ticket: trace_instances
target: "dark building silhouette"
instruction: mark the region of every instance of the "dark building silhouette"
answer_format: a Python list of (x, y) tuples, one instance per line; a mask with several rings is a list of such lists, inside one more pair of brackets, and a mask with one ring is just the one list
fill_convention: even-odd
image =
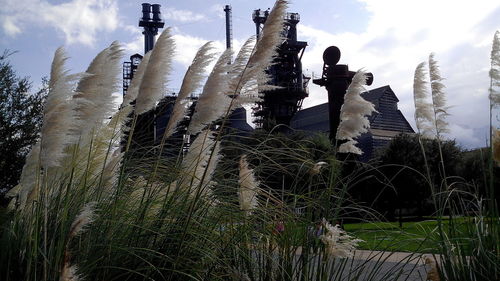
[(143, 32), (144, 36), (144, 54), (153, 49), (154, 45), (155, 37), (158, 33), (158, 28), (163, 28), (165, 23), (161, 18), (161, 14), (160, 10), (161, 6), (160, 4), (156, 4), (142, 3), (142, 17), (139, 21), (139, 26), (144, 28)]
[(125, 61), (123, 64), (123, 95), (126, 95), (128, 89), (140, 62), (142, 61), (143, 57), (142, 55), (136, 53), (130, 57), (130, 61)]
[[(287, 13), (285, 17), (285, 24), (283, 33), (287, 37), (278, 49), (278, 55), (274, 63), (267, 71), (272, 78), (270, 83), (282, 88), (263, 93), (263, 100), (253, 107), (257, 127), (268, 130), (279, 124), (284, 124), (297, 131), (330, 133), (332, 126), (330, 117), (333, 105), (326, 103), (301, 110), (302, 102), (308, 95), (307, 85), (310, 79), (303, 74), (301, 61), (307, 42), (297, 40), (297, 25), (301, 19), (298, 13)], [(378, 112), (371, 115), (369, 119), (371, 126), (370, 130), (358, 138), (358, 146), (364, 151), (361, 160), (367, 160), (372, 157), (375, 150), (384, 146), (396, 135), (402, 133), (415, 133), (410, 125), (397, 107), (398, 99), (395, 94), (389, 86), (385, 86), (361, 94), (365, 99), (373, 103)], [(138, 117), (132, 144), (133, 148), (146, 148), (159, 144), (169, 121), (176, 97), (176, 93), (170, 93), (161, 100), (156, 108)], [(249, 136), (254, 129), (247, 123), (246, 108), (238, 108), (232, 112), (225, 124), (227, 128), (225, 132), (231, 140), (238, 141), (240, 136)], [(316, 84), (328, 87), (337, 77), (345, 72), (352, 78), (353, 72), (348, 70), (346, 65), (337, 65), (340, 56), (339, 52), (326, 52), (323, 78), (314, 80)], [(154, 8), (152, 19), (147, 13), (148, 8), (143, 3), (143, 17), (140, 22), (145, 29), (145, 51), (149, 51), (159, 28), (164, 26), (160, 18), (159, 5), (147, 5)], [(192, 96), (191, 105), (187, 115), (169, 143), (173, 145), (180, 145), (183, 139), (189, 138), (185, 133), (196, 104), (197, 96)], [(142, 58), (141, 54), (136, 54), (130, 57), (130, 62), (124, 62), (123, 83), (123, 90), (125, 95), (135, 71)], [(231, 7), (227, 5), (223, 7), (226, 14), (226, 47), (231, 48), (232, 30)], [(256, 26), (256, 33), (258, 37), (269, 13), (268, 11), (255, 10), (253, 14), (253, 20)], [(349, 78), (342, 81), (344, 92), (350, 82)], [(342, 105), (343, 99), (339, 103), (338, 107)]]
[[(399, 100), (388, 85), (362, 93), (363, 98), (373, 103), (377, 112), (373, 113), (369, 118), (370, 124), (369, 132), (362, 135), (358, 138), (358, 147), (364, 152), (360, 160), (367, 160), (372, 157), (375, 150), (386, 146), (392, 138), (401, 133), (414, 133), (414, 131), (397, 106)], [(291, 121), (291, 127), (296, 130), (310, 132), (319, 132), (329, 134), (330, 132), (329, 107), (328, 103), (324, 103), (297, 112)]]
[[(303, 74), (301, 61), (307, 42), (297, 40), (297, 25), (301, 19), (299, 13), (287, 13), (285, 17), (283, 34), (286, 38), (279, 48), (277, 57), (267, 71), (272, 78), (270, 84), (281, 87), (278, 89), (264, 92), (262, 101), (257, 103), (254, 109), (255, 122), (257, 127), (269, 130), (275, 126), (280, 124), (289, 125), (291, 119), (296, 112), (301, 108), (303, 99), (308, 96), (307, 85), (310, 79)], [(260, 9), (253, 12), (253, 20), (256, 26), (256, 34), (259, 38), (263, 26), (269, 14), (269, 11), (261, 11)]]
[[(137, 121), (131, 143), (131, 147), (136, 150), (141, 154), (150, 151), (152, 146), (160, 144), (174, 106), (177, 95), (176, 93), (165, 93), (165, 97), (163, 97), (155, 108), (137, 117)], [(142, 17), (139, 21), (139, 26), (144, 27), (144, 52), (146, 53), (154, 48), (155, 37), (158, 33), (158, 29), (163, 27), (164, 23), (160, 17), (160, 5), (156, 4), (142, 3)], [(225, 125), (228, 128), (227, 133), (233, 136), (244, 135), (249, 135), (254, 129), (247, 123), (246, 112), (245, 108), (238, 108), (233, 111), (229, 117)], [(185, 136), (186, 130), (189, 125), (190, 119), (195, 110), (197, 95), (190, 96), (190, 107), (185, 118), (178, 126), (176, 132), (169, 141), (169, 145), (173, 146), (182, 144), (184, 140), (189, 140), (189, 136)], [(123, 62), (123, 94), (126, 95), (127, 91), (134, 76), (136, 70), (143, 57), (141, 54), (135, 54), (130, 57), (130, 61)], [(227, 5), (223, 7), (226, 15), (227, 48), (231, 48), (232, 42), (232, 31), (231, 6)]]

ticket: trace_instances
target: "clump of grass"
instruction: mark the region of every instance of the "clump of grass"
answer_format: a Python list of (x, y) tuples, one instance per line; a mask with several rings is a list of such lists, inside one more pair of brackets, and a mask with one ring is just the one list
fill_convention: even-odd
[[(438, 223), (435, 231), (437, 236), (433, 239), (438, 246), (438, 254), (435, 262), (429, 262), (432, 266), (428, 276), (428, 280), (495, 280), (500, 278), (500, 259), (498, 241), (500, 240), (499, 217), (496, 199), (494, 194), (493, 177), (489, 182), (490, 187), (485, 195), (475, 194), (448, 183), (441, 147), (439, 146), (441, 165), (440, 173), (443, 179), (443, 183), (435, 183), (430, 179), (428, 164), (427, 169), (428, 180), (438, 217)], [(425, 102), (427, 89), (423, 71), (424, 63), (419, 64), (415, 72), (414, 89), (416, 110), (415, 117), (419, 132), (426, 133), (426, 136), (435, 137), (440, 144), (442, 138), (442, 134), (448, 131), (445, 118), (448, 114), (443, 89), (442, 78), (433, 54), (429, 55), (429, 68), (432, 103)], [(494, 40), (492, 55), (492, 70), (490, 74), (493, 82), (495, 78), (496, 68), (495, 56), (498, 52), (498, 32)], [(475, 210), (471, 217), (467, 218), (467, 224), (461, 224), (462, 216), (471, 214), (465, 211)], [(442, 222), (442, 218), (446, 210), (449, 216), (449, 223), (445, 228)], [(493, 157), (491, 157), (488, 169), (492, 178), (494, 174)], [(494, 90), (492, 81), (490, 89), (490, 98), (493, 104)], [(431, 130), (434, 132), (434, 136), (427, 133)], [(443, 187), (436, 190), (435, 184)]]
[[(209, 43), (200, 49), (186, 75), (175, 108), (175, 113), (159, 146), (142, 148), (149, 151), (139, 158), (131, 143), (137, 128), (139, 115), (153, 108), (163, 93), (170, 69), (173, 43), (169, 28), (162, 34), (155, 49), (144, 56), (120, 108), (113, 108), (111, 94), (119, 91), (117, 81), (121, 51), (118, 44), (114, 43), (97, 55), (84, 74), (69, 74), (64, 67), (66, 58), (62, 49), (56, 51), (51, 73), (50, 88), (40, 142), (29, 155), (19, 185), (8, 194), (13, 197), (10, 212), (1, 229), (0, 277), (4, 280), (310, 280), (359, 280), (379, 278), (393, 281), (406, 274), (397, 266), (382, 274), (378, 273), (387, 256), (372, 254), (361, 265), (351, 257), (358, 241), (339, 228), (331, 226), (327, 221), (337, 221), (352, 211), (369, 213), (349, 200), (347, 189), (361, 180), (351, 175), (343, 178), (339, 172), (343, 164), (333, 157), (333, 150), (317, 158), (318, 151), (311, 143), (321, 146), (320, 140), (287, 140), (270, 134), (261, 141), (253, 139), (248, 146), (240, 139), (231, 159), (231, 137), (225, 130), (228, 116), (235, 108), (258, 99), (258, 90), (268, 78), (265, 71), (282, 39), (280, 35), (287, 1), (278, 0), (269, 16), (260, 40), (248, 39), (233, 64), (227, 64), (232, 51), (224, 51), (206, 81), (187, 130), (194, 138), (185, 152), (184, 143), (166, 158), (162, 152), (165, 146), (176, 142), (174, 133), (186, 111), (185, 98), (201, 85), (203, 71), (213, 57)], [(491, 213), (478, 198), (478, 213), (470, 231), (475, 242), (462, 240), (453, 232), (449, 234), (439, 229), (443, 258), (437, 269), (443, 278), (458, 280), (465, 275), (466, 265), (481, 276), (485, 276), (484, 265), (493, 266), (498, 259), (498, 244), (492, 252), (492, 244), (498, 241), (498, 214)], [(350, 141), (366, 128), (364, 116), (372, 112), (370, 105), (359, 108), (351, 104), (356, 120), (346, 138)], [(316, 235), (313, 230), (323, 218), (324, 234)], [(411, 257), (397, 262), (398, 266), (412, 263)], [(365, 79), (361, 71), (355, 80), (361, 83)], [(97, 104), (100, 108), (99, 114), (93, 114)]]
[[(227, 65), (230, 51), (224, 52), (206, 82), (188, 129), (194, 138), (185, 154), (181, 145), (174, 157), (163, 157), (162, 150), (170, 141), (178, 122), (173, 120), (160, 146), (152, 149), (160, 154), (138, 158), (130, 144), (138, 125), (138, 116), (152, 108), (163, 94), (168, 78), (174, 46), (170, 29), (163, 32), (151, 53), (146, 54), (120, 107), (115, 109), (112, 94), (119, 91), (117, 80), (121, 50), (116, 42), (97, 55), (84, 74), (69, 74), (63, 65), (67, 59), (62, 48), (56, 51), (51, 73), (50, 86), (40, 141), (28, 158), (20, 184), (10, 194), (13, 198), (9, 217), (1, 227), (2, 251), (0, 255), (2, 280), (187, 280), (228, 280), (247, 276), (253, 280), (263, 280), (285, 276), (292, 279), (295, 253), (290, 248), (300, 245), (294, 238), (272, 231), (278, 219), (286, 225), (299, 218), (290, 209), (286, 202), (271, 191), (258, 190), (250, 165), (243, 158), (241, 168), (228, 179), (213, 177), (221, 158), (220, 150), (228, 114), (237, 107), (258, 98), (256, 81), (267, 82), (266, 68), (272, 61), (280, 41), (287, 1), (279, 0), (270, 14), (260, 39), (248, 41), (233, 64)], [(187, 73), (176, 116), (184, 115), (184, 99), (200, 85), (203, 71), (212, 57), (210, 44), (201, 48)], [(303, 261), (304, 268), (314, 266), (309, 261)], [(244, 194), (243, 189), (251, 190), (250, 199)], [(215, 121), (221, 121), (218, 131), (213, 126)], [(276, 251), (280, 252), (279, 263), (275, 259)], [(238, 202), (238, 189), (243, 200)], [(256, 205), (255, 198), (263, 203)], [(81, 233), (84, 224), (86, 231)]]

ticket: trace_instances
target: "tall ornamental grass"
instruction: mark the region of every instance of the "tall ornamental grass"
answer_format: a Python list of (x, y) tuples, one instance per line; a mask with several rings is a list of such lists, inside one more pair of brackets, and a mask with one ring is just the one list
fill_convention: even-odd
[[(311, 163), (324, 163), (311, 174), (309, 184), (320, 183), (328, 192), (316, 190), (304, 195), (296, 195), (284, 190), (279, 194), (273, 186), (263, 186), (256, 177), (255, 169), (265, 169), (247, 160), (267, 156), (252, 148), (234, 158), (240, 164), (232, 165), (231, 159), (226, 159), (227, 171), (219, 167), (224, 158), (221, 149), (228, 146), (232, 137), (226, 134), (226, 118), (233, 110), (259, 98), (258, 90), (273, 88), (256, 86), (265, 84), (268, 80), (265, 70), (273, 60), (278, 45), (282, 43), (281, 33), (287, 1), (278, 0), (270, 13), (260, 39), (248, 39), (232, 65), (227, 63), (232, 54), (230, 50), (223, 52), (202, 86), (206, 68), (214, 57), (210, 43), (201, 47), (187, 72), (171, 118), (159, 145), (143, 148), (149, 152), (141, 155), (133, 151), (132, 139), (138, 130), (140, 115), (153, 109), (166, 90), (175, 46), (168, 28), (160, 36), (154, 49), (144, 57), (120, 106), (115, 106), (113, 94), (119, 92), (119, 63), (123, 52), (116, 41), (98, 54), (84, 73), (71, 74), (64, 65), (68, 59), (62, 47), (55, 52), (51, 71), (49, 96), (45, 106), (43, 126), (38, 144), (34, 146), (27, 160), (20, 183), (10, 193), (9, 213), (1, 228), (0, 279), (5, 280), (296, 280), (324, 279), (334, 271), (332, 265), (338, 256), (352, 256), (357, 240), (329, 222), (333, 220), (334, 207), (324, 208), (317, 200), (332, 201), (341, 209), (343, 198), (335, 197), (337, 186), (332, 182), (337, 166), (334, 158), (311, 160), (299, 150), (287, 155), (311, 168)], [(175, 132), (189, 105), (187, 97), (201, 87), (202, 91), (187, 129), (193, 140), (173, 148), (168, 144), (177, 142)], [(299, 201), (309, 215), (318, 210), (318, 214), (329, 219), (321, 222), (326, 230), (321, 239), (298, 227), (299, 234), (295, 233), (294, 226), (311, 225), (310, 215), (300, 216), (293, 212)], [(164, 158), (163, 149), (178, 150)], [(340, 260), (336, 263), (345, 264), (346, 260)]]
[[(438, 246), (438, 255), (434, 255), (433, 259), (427, 259), (427, 263), (431, 266), (427, 279), (432, 281), (441, 280), (500, 280), (500, 226), (499, 211), (494, 180), (496, 169), (494, 154), (495, 138), (491, 138), (491, 145), (492, 157), (488, 157), (490, 165), (481, 167), (487, 184), (486, 193), (481, 194), (473, 183), (467, 183), (447, 177), (442, 153), (441, 142), (444, 133), (448, 132), (447, 123), (444, 119), (448, 116), (443, 81), (433, 53), (429, 57), (429, 83), (425, 77), (425, 63), (418, 64), (415, 72), (414, 87), (415, 106), (416, 108), (415, 117), (420, 138), (435, 138), (439, 145), (439, 154), (441, 163), (439, 171), (443, 182), (433, 182), (430, 176), (429, 167), (426, 163), (427, 179), (436, 211), (438, 223), (436, 228), (432, 233), (432, 238)], [(496, 32), (493, 43), (491, 58), (490, 110), (494, 109), (498, 101), (498, 58), (500, 57), (498, 32)], [(420, 145), (426, 162), (424, 146)], [(491, 132), (498, 130), (493, 127), (490, 121)], [(445, 217), (448, 224), (446, 228), (443, 223)], [(426, 97), (431, 91), (431, 101)], [(430, 92), (427, 85), (430, 84)]]
[[(238, 53), (233, 63), (228, 64), (233, 54), (230, 49), (221, 54), (206, 78), (207, 68), (216, 57), (210, 42), (201, 47), (187, 70), (169, 122), (159, 144), (143, 147), (133, 144), (134, 136), (141, 133), (141, 115), (152, 110), (163, 96), (169, 79), (175, 45), (169, 28), (161, 34), (154, 49), (143, 58), (121, 105), (115, 105), (113, 94), (119, 92), (120, 59), (123, 52), (116, 41), (98, 54), (85, 72), (72, 74), (65, 67), (67, 58), (62, 47), (55, 52), (49, 84), (50, 90), (44, 113), (44, 121), (39, 141), (28, 155), (19, 185), (10, 191), (9, 211), (0, 229), (0, 280), (354, 280), (409, 280), (409, 275), (416, 272), (425, 280), (479, 280), (498, 275), (498, 215), (495, 203), (476, 196), (476, 212), (471, 218), (469, 240), (460, 240), (454, 231), (435, 230), (442, 254), (429, 262), (429, 274), (421, 270), (423, 261), (418, 255), (410, 254), (397, 261), (391, 260), (392, 253), (370, 252), (361, 254), (355, 251), (361, 241), (336, 224), (354, 213), (361, 214), (367, 220), (381, 219), (376, 213), (353, 202), (348, 189), (364, 180), (363, 175), (341, 172), (352, 167), (351, 163), (338, 161), (330, 143), (321, 138), (295, 139), (269, 134), (260, 138), (234, 134), (226, 126), (231, 111), (260, 99), (259, 91), (273, 88), (265, 71), (272, 61), (282, 40), (281, 34), (287, 1), (278, 0), (270, 13), (260, 39), (250, 38)], [(347, 152), (359, 154), (354, 138), (367, 130), (366, 117), (374, 110), (371, 104), (360, 103), (359, 92), (365, 80), (364, 73), (359, 71), (349, 92), (352, 102), (343, 108), (341, 135), (347, 140)], [(451, 186), (434, 195), (440, 209), (463, 214), (462, 201), (448, 201), (459, 192)], [(194, 106), (187, 98), (199, 89), (201, 94)], [(434, 108), (434, 119), (443, 116), (441, 109)], [(191, 141), (181, 135), (184, 130), (190, 135)], [(433, 77), (430, 83), (442, 81), (440, 77)], [(192, 108), (193, 112), (191, 119), (185, 117)]]

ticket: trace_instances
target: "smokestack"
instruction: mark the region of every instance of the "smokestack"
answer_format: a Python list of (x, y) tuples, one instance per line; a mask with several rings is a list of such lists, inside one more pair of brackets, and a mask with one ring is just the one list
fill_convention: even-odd
[(159, 4), (153, 4), (152, 7), (153, 21), (157, 22), (161, 22), (161, 14), (160, 9), (161, 5)]
[(148, 3), (143, 3), (142, 6), (142, 13), (143, 15), (141, 19), (143, 21), (150, 21), (151, 19), (151, 5)]
[(230, 5), (225, 5), (224, 9), (225, 13), (226, 25), (226, 45), (227, 49), (233, 48), (232, 47), (232, 10)]
[(143, 35), (144, 33), (144, 54), (153, 49), (155, 40), (155, 37), (158, 33), (158, 29), (164, 27), (164, 23), (161, 19), (160, 15), (161, 15), (160, 9), (161, 5), (157, 4), (152, 5), (148, 3), (142, 3), (142, 12), (143, 16), (139, 21), (139, 26), (144, 28)]

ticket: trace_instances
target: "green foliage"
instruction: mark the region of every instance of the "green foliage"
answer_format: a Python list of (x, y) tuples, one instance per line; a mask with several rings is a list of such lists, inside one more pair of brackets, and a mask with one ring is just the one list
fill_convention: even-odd
[[(446, 191), (447, 185), (462, 181), (455, 177), (458, 175), (458, 167), (461, 162), (462, 151), (454, 141), (439, 141), (435, 139), (419, 139), (418, 135), (401, 134), (395, 137), (384, 150), (380, 151), (376, 161), (377, 168), (371, 172), (376, 180), (371, 180), (378, 186), (377, 190), (384, 190), (383, 194), (379, 194), (379, 200), (384, 201), (385, 209), (379, 210), (387, 214), (389, 218), (395, 219), (395, 209), (403, 208), (416, 210), (409, 213), (417, 216), (430, 215), (436, 210), (432, 205), (432, 192)], [(439, 150), (439, 146), (441, 146), (444, 162), (444, 170), (443, 172)]]
[[(438, 190), (442, 189), (444, 182), (444, 177), (451, 177), (457, 175), (457, 167), (461, 159), (461, 150), (453, 139), (439, 142), (437, 139), (429, 139), (421, 138), (422, 147), (425, 152), (425, 159), (419, 141), (419, 135), (414, 135), (402, 134), (394, 138), (389, 145), (381, 154), (378, 158), (380, 165), (396, 165), (405, 166), (414, 169), (422, 174), (426, 174), (426, 169), (429, 168), (431, 178), (429, 180), (437, 185)], [(417, 174), (409, 178), (416, 182), (415, 186), (421, 185), (425, 185), (425, 179), (419, 178)], [(441, 161), (439, 153), (439, 146), (440, 144), (443, 152), (444, 167), (445, 171), (442, 171), (441, 165)], [(403, 176), (399, 176), (398, 179), (404, 179), (408, 183), (407, 173)], [(390, 174), (391, 175), (397, 174), (397, 169)]]
[(495, 194), (490, 194), (491, 191), (490, 186), (500, 186), (500, 168), (494, 165), (490, 166), (494, 161), (491, 156), (490, 152), (488, 148), (482, 148), (463, 152), (460, 163), (457, 166), (457, 173), (462, 177), (465, 182), (474, 187), (472, 191), (476, 192), (479, 196), (486, 198), (494, 197), (498, 203), (500, 201), (500, 192), (496, 192)]
[(46, 80), (42, 89), (31, 93), (32, 87), (28, 77), (23, 78), (18, 76), (8, 60), (10, 54), (7, 50), (0, 57), (0, 134), (1, 138), (0, 143), (0, 189), (10, 189), (18, 183), (25, 158), (32, 145), (36, 142), (41, 125), (43, 108), (43, 102), (47, 93)]

